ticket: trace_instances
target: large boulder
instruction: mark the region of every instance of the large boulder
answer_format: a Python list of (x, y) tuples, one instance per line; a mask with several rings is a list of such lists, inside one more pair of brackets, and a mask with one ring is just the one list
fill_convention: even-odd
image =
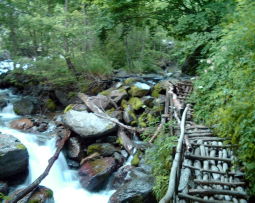
[(19, 100), (15, 102), (14, 101), (13, 108), (15, 113), (19, 115), (29, 115), (35, 112), (35, 106), (32, 100), (33, 99), (27, 98), (23, 98)]
[(105, 119), (100, 118), (93, 113), (89, 113), (86, 111), (78, 111), (70, 110), (64, 114), (63, 118), (63, 122), (68, 126), (75, 132), (84, 138), (92, 137), (96, 137), (104, 135), (116, 129), (116, 124), (112, 122)]
[(154, 184), (154, 178), (147, 171), (142, 168), (138, 167), (133, 169), (129, 172), (129, 168), (123, 168), (125, 169), (121, 175), (120, 178), (124, 180), (123, 181), (119, 188), (111, 197), (109, 201), (109, 203), (127, 203), (125, 202), (132, 203), (142, 202), (145, 203), (156, 203), (156, 201), (153, 195), (153, 191), (152, 191)]
[(89, 161), (83, 164), (79, 170), (80, 181), (83, 187), (88, 190), (91, 191), (101, 189), (103, 185), (108, 179), (111, 173), (115, 170), (116, 164), (115, 159), (111, 157), (104, 157), (106, 158), (98, 159), (93, 161)]
[(32, 121), (30, 119), (26, 118), (20, 118), (22, 119), (15, 120), (10, 123), (11, 128), (12, 128), (20, 130), (26, 130), (32, 128), (34, 125)]
[(28, 152), (26, 148), (18, 139), (13, 136), (0, 134), (0, 179), (4, 179), (17, 174), (24, 172), (28, 169)]

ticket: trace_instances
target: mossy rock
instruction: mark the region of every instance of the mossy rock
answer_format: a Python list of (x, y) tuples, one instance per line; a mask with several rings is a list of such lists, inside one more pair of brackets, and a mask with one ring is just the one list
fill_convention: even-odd
[(56, 109), (56, 104), (55, 103), (52, 99), (48, 99), (46, 102), (46, 108), (50, 111), (55, 111)]
[(105, 90), (99, 93), (100, 94), (105, 96), (109, 96), (111, 92), (112, 89), (107, 89), (109, 90)]
[(25, 145), (21, 144), (17, 144), (19, 145), (16, 145), (16, 148), (23, 150), (27, 149), (26, 148)]
[(130, 85), (136, 82), (137, 82), (137, 78), (127, 78), (123, 83), (126, 85)]
[(136, 83), (132, 85), (130, 90), (127, 92), (133, 97), (142, 97), (148, 94), (149, 93), (151, 88), (150, 87), (150, 86), (144, 83), (136, 82)]
[(30, 198), (29, 197), (28, 203), (34, 203), (49, 202), (47, 201), (52, 202), (48, 200), (51, 200), (53, 197), (53, 191), (50, 189), (43, 186), (39, 186), (33, 193)]
[(142, 100), (140, 98), (136, 97), (133, 97), (129, 99), (128, 103), (132, 108), (134, 110), (138, 110), (144, 106), (144, 104)]
[(158, 83), (152, 88), (152, 92), (151, 96), (155, 98), (159, 97), (161, 93), (162, 94), (165, 94), (166, 88), (166, 81), (162, 81)]
[(129, 124), (135, 125), (137, 122), (137, 117), (134, 111), (130, 105), (128, 105), (124, 110), (123, 117), (124, 121)]
[(97, 152), (101, 155), (104, 156), (110, 156), (116, 151), (117, 151), (115, 147), (111, 144), (107, 143), (97, 143), (95, 144), (89, 145), (87, 149), (87, 152), (89, 155), (94, 153)]

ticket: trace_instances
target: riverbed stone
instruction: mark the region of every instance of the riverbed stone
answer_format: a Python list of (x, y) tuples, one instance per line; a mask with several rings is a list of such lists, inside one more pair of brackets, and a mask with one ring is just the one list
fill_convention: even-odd
[(111, 157), (104, 157), (106, 158), (96, 159), (98, 160), (89, 161), (84, 163), (79, 170), (80, 181), (82, 186), (86, 189), (90, 191), (93, 191), (101, 189), (108, 179), (111, 174), (115, 169), (116, 165), (115, 159)]
[(14, 101), (13, 108), (14, 112), (19, 115), (29, 115), (33, 113), (34, 113), (35, 109), (35, 106), (33, 102), (30, 98), (23, 98), (19, 100), (15, 102)]
[(35, 125), (34, 124), (31, 119), (25, 118), (20, 118), (22, 119), (15, 120), (10, 123), (10, 127), (15, 129), (22, 130), (26, 130), (31, 128)]
[(28, 169), (28, 152), (26, 148), (18, 139), (11, 135), (8, 135), (0, 134), (0, 178), (3, 179), (7, 178), (14, 175), (24, 172)]
[(68, 126), (75, 132), (81, 136), (83, 138), (96, 137), (104, 135), (109, 133), (115, 130), (116, 128), (116, 123), (97, 117), (94, 113), (89, 113), (86, 111), (78, 111), (70, 110), (64, 114), (63, 117), (63, 122)]

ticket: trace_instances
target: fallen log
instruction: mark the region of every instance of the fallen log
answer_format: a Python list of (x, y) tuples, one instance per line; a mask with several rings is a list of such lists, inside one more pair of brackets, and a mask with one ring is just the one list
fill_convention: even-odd
[(118, 132), (118, 136), (127, 152), (131, 155), (133, 154), (136, 148), (134, 143), (126, 134), (123, 129), (124, 128), (119, 128)]
[(177, 171), (179, 164), (180, 166), (181, 155), (183, 143), (185, 131), (185, 127), (186, 115), (189, 108), (189, 105), (187, 105), (183, 113), (181, 122), (180, 127), (181, 131), (177, 147), (175, 156), (173, 162), (169, 178), (169, 182), (167, 191), (163, 198), (161, 199), (159, 203), (166, 203), (170, 201), (170, 200), (173, 196), (175, 190), (176, 182)]
[(54, 163), (58, 158), (61, 151), (64, 146), (64, 145), (69, 138), (71, 133), (69, 130), (66, 130), (66, 135), (62, 137), (58, 144), (57, 148), (53, 156), (49, 159), (48, 164), (48, 165), (42, 174), (31, 184), (24, 189), (22, 190), (13, 197), (11, 197), (12, 199), (7, 202), (9, 203), (15, 203), (17, 202), (31, 192), (38, 187), (42, 180), (48, 175), (50, 170)]

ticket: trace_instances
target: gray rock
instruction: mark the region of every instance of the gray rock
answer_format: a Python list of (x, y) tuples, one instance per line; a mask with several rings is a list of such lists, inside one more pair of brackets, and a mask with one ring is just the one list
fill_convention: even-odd
[(19, 115), (28, 115), (34, 113), (35, 109), (35, 106), (33, 102), (30, 98), (23, 98), (19, 100), (15, 102), (14, 101), (13, 108), (15, 113)]
[(70, 99), (68, 99), (68, 95), (65, 91), (65, 90), (56, 89), (54, 92), (55, 92), (55, 95), (58, 101), (64, 106), (66, 106), (70, 104)]
[(39, 186), (32, 194), (29, 198), (27, 202), (31, 202), (32, 203), (32, 202), (45, 203), (54, 203), (53, 196), (53, 192), (52, 190), (48, 188), (43, 186)]
[(94, 104), (100, 108), (100, 109), (104, 109), (104, 110), (108, 108), (110, 105), (110, 101), (108, 97), (103, 95), (100, 95), (100, 94), (96, 96), (92, 96), (88, 98), (90, 102)]
[(72, 159), (79, 160), (81, 158), (82, 154), (82, 149), (79, 141), (78, 138), (74, 137), (72, 137), (68, 140), (67, 145), (67, 153), (68, 157)]
[(96, 137), (104, 135), (110, 132), (115, 130), (116, 126), (116, 124), (110, 121), (98, 117), (93, 113), (89, 113), (86, 111), (77, 111), (71, 110), (67, 112), (66, 112), (63, 117), (63, 122), (68, 126), (75, 132), (84, 138), (92, 137)]
[(0, 134), (0, 178), (3, 179), (24, 172), (28, 169), (28, 152), (26, 148), (18, 139), (13, 136)]
[(105, 158), (99, 159), (93, 161), (89, 161), (83, 164), (79, 170), (80, 181), (82, 186), (86, 189), (90, 191), (101, 189), (103, 185), (108, 179), (110, 175), (114, 170), (116, 166), (116, 163), (113, 157), (106, 157)]
[(155, 197), (153, 195), (153, 191), (152, 191), (154, 184), (154, 179), (151, 175), (147, 174), (145, 170), (139, 167), (140, 168), (135, 168), (130, 171), (131, 172), (125, 173), (124, 172), (124, 176), (126, 173), (126, 177), (121, 177), (128, 181), (123, 183), (120, 187), (111, 197), (109, 201), (109, 203), (135, 203), (139, 202), (148, 203), (156, 203)]

